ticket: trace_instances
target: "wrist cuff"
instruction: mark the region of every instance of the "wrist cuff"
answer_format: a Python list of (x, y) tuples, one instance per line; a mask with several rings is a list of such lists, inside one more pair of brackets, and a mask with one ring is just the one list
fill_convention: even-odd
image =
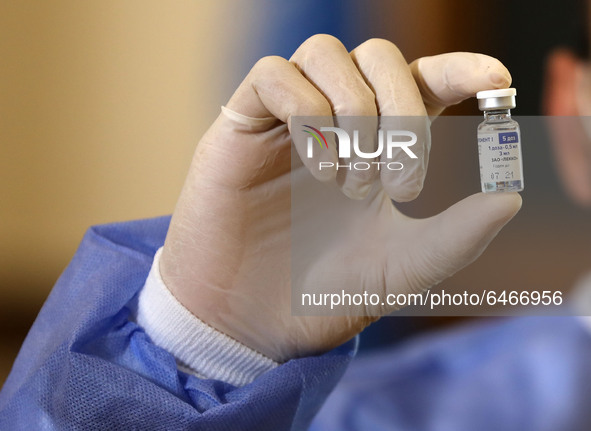
[(276, 362), (249, 348), (228, 336), (218, 331), (196, 317), (175, 298), (165, 285), (160, 275), (159, 266), (162, 247), (156, 253), (149, 275), (138, 299), (137, 323), (142, 326), (155, 344), (165, 349), (174, 356), (181, 370), (190, 372), (202, 378), (221, 380), (237, 386), (242, 386), (251, 382), (259, 375), (277, 366)]

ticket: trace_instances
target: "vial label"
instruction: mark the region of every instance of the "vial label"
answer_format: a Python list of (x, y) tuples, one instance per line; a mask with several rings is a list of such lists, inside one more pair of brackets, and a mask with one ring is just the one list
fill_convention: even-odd
[(516, 191), (523, 191), (523, 184), (522, 167), (519, 130), (509, 132), (485, 133), (478, 133), (478, 142), (481, 183), (483, 192)]

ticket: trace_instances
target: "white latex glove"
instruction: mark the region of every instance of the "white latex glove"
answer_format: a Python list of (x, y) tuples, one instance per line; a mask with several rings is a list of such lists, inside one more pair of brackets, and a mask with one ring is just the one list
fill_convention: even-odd
[[(181, 303), (203, 321), (277, 362), (326, 351), (353, 337), (378, 316), (393, 311), (384, 306), (367, 311), (367, 316), (291, 316), (291, 222), (298, 225), (297, 244), (312, 244), (313, 262), (297, 261), (298, 273), (293, 275), (297, 283), (327, 285), (336, 282), (346, 291), (419, 292), (441, 281), (474, 260), (518, 210), (522, 201), (517, 194), (474, 194), (435, 217), (414, 221), (398, 212), (389, 199), (408, 200), (417, 196), (422, 186), (427, 161), (418, 164), (415, 173), (401, 182), (397, 177), (382, 176), (372, 187), (373, 177), (355, 176), (340, 178), (335, 171), (316, 171), (310, 166), (317, 185), (338, 184), (345, 196), (335, 187), (316, 187), (305, 208), (297, 208), (291, 220), (290, 123), (291, 116), (396, 115), (438, 115), (445, 106), (454, 104), (482, 90), (509, 86), (510, 74), (498, 60), (479, 54), (459, 53), (423, 58), (408, 65), (395, 45), (383, 40), (369, 40), (350, 53), (332, 36), (320, 35), (308, 39), (289, 61), (278, 57), (265, 57), (256, 64), (197, 147), (190, 171), (175, 211), (163, 251), (160, 269), (164, 282)], [(318, 215), (334, 214), (337, 221), (347, 209), (363, 215), (361, 227), (351, 235), (372, 240), (360, 247), (358, 242), (325, 245), (314, 243), (316, 231), (298, 228), (317, 225)], [(332, 161), (337, 155), (333, 146), (318, 156)], [(312, 176), (294, 175), (305, 184)], [(374, 227), (367, 233), (368, 221)]]

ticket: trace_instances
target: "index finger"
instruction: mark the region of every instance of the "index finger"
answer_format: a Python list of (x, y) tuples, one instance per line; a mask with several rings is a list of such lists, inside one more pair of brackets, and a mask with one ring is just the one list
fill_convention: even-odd
[(427, 57), (423, 57), (412, 62), (410, 66), (412, 74), (416, 82), (426, 107), (429, 116), (437, 116), (447, 107), (458, 103), (474, 95), (479, 91), (509, 87), (511, 83), (511, 75), (505, 66), (498, 60), (487, 55), (465, 52), (456, 52)]

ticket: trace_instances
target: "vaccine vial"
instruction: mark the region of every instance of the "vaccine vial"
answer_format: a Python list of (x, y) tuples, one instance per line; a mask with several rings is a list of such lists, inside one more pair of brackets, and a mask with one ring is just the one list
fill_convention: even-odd
[(477, 93), (477, 97), (479, 109), (484, 111), (484, 120), (478, 127), (477, 133), (479, 154), (481, 184), (483, 192), (513, 192), (523, 190), (524, 186), (522, 163), (520, 128), (517, 122), (512, 120), (510, 109), (515, 108), (516, 104), (515, 98), (516, 92), (515, 88), (482, 91)]

